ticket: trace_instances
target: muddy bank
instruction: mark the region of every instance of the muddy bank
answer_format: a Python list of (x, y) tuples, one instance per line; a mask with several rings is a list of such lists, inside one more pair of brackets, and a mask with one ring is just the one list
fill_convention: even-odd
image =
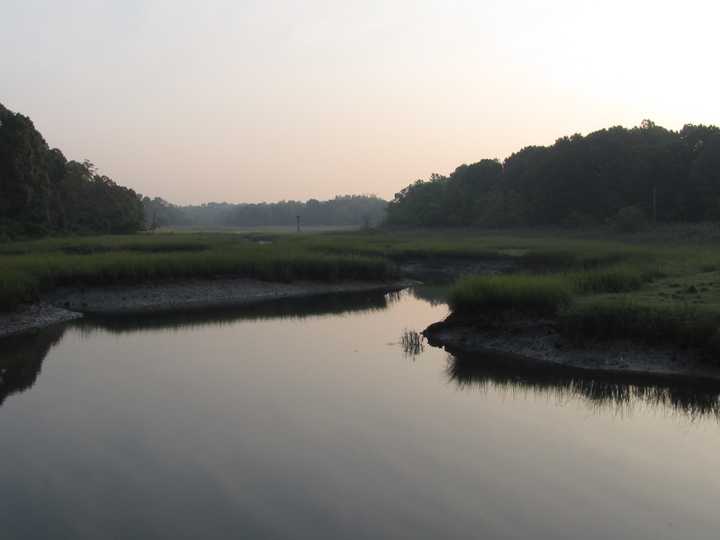
[(97, 287), (59, 288), (46, 295), (41, 302), (24, 306), (14, 312), (0, 315), (0, 338), (79, 318), (85, 314), (114, 315), (145, 313), (177, 312), (249, 305), (271, 300), (296, 298), (341, 293), (399, 290), (416, 283), (409, 280), (390, 282), (347, 282), (331, 283), (309, 282), (277, 283), (237, 278), (214, 280), (193, 280), (137, 285)]
[(239, 278), (208, 281), (192, 280), (158, 284), (88, 288), (57, 289), (47, 296), (47, 301), (55, 306), (87, 314), (122, 314), (188, 310), (247, 305), (268, 300), (337, 293), (388, 290), (397, 290), (410, 285), (412, 282), (351, 282), (329, 283), (307, 282), (278, 283)]
[(391, 282), (346, 282), (332, 283), (310, 282), (279, 283), (239, 278), (207, 280), (190, 280), (122, 286), (61, 288), (48, 293), (37, 303), (26, 305), (11, 313), (0, 313), (0, 338), (21, 333), (78, 318), (84, 314), (113, 315), (154, 312), (175, 312), (241, 306), (271, 300), (350, 292), (389, 291), (397, 290), (418, 284), (420, 280), (432, 282), (450, 282), (462, 275), (503, 273), (515, 270), (516, 264), (512, 258), (503, 257), (495, 259), (467, 260), (463, 259), (425, 259), (408, 260), (398, 266), (403, 279)]
[(665, 347), (652, 347), (632, 342), (620, 341), (588, 343), (580, 346), (563, 337), (551, 321), (539, 320), (514, 321), (500, 326), (477, 321), (454, 320), (452, 316), (446, 320), (429, 326), (423, 333), (430, 345), (443, 348), (453, 355), (507, 355), (508, 362), (530, 362), (540, 367), (554, 368), (565, 367), (589, 373), (651, 374), (658, 376), (685, 377), (720, 381), (720, 368), (702, 361), (696, 351)]
[(65, 322), (82, 317), (81, 313), (58, 307), (46, 302), (40, 302), (22, 306), (17, 310), (10, 313), (0, 313), (0, 338), (6, 337), (36, 330), (56, 324)]

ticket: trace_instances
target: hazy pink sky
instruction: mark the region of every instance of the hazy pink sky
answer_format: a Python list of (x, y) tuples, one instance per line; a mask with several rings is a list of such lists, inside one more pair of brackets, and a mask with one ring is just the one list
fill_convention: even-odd
[(448, 173), (459, 164), (487, 157), (501, 158), (528, 144), (550, 144), (559, 136), (621, 124), (632, 127), (646, 117), (675, 130), (685, 123), (720, 123), (720, 73), (717, 69), (718, 2), (707, 1), (409, 1), (208, 1), (150, 0), (94, 1), (14, 0), (2, 2), (0, 41), (0, 103), (30, 116), (49, 142), (72, 159), (90, 159), (104, 173), (142, 193), (181, 203), (217, 200), (238, 201), (321, 198), (347, 193), (374, 193), (388, 198), (408, 183), (433, 172)]

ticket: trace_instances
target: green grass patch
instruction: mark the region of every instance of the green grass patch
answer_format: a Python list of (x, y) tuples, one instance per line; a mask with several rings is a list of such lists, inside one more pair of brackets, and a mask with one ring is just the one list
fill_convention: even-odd
[(105, 285), (191, 278), (211, 278), (223, 276), (240, 276), (270, 281), (287, 282), (298, 280), (312, 280), (329, 282), (343, 280), (383, 280), (395, 277), (394, 265), (379, 257), (312, 251), (291, 237), (274, 238), (270, 244), (262, 244), (240, 235), (201, 235), (181, 234), (177, 235), (140, 235), (128, 237), (97, 237), (44, 240), (3, 246), (4, 251), (0, 251), (0, 309), (11, 309), (20, 303), (36, 299), (41, 292), (58, 286), (75, 285)]
[(673, 244), (669, 242), (623, 243), (589, 240), (567, 239), (555, 241), (545, 238), (515, 239), (524, 249), (513, 254), (525, 269), (524, 273), (501, 276), (479, 276), (466, 278), (458, 282), (451, 293), (451, 308), (455, 311), (480, 317), (500, 313), (504, 315), (556, 317), (564, 334), (578, 341), (591, 340), (624, 339), (700, 349), (714, 354), (720, 350), (720, 251), (713, 243), (697, 244)]
[(574, 294), (593, 294), (626, 292), (638, 290), (655, 279), (664, 275), (662, 269), (657, 265), (650, 263), (620, 263), (611, 266), (566, 274), (565, 278), (570, 281)]
[(651, 265), (634, 265), (623, 263), (603, 268), (595, 268), (590, 270), (550, 274), (518, 274), (465, 277), (452, 288), (449, 301), (451, 310), (464, 313), (496, 313), (501, 312), (528, 315), (550, 316), (569, 306), (576, 296), (593, 293), (616, 293), (636, 290), (662, 273)]
[(612, 297), (605, 297), (584, 299), (576, 302), (561, 314), (559, 319), (564, 334), (580, 342), (589, 340), (627, 339), (653, 344), (671, 344), (682, 347), (693, 347), (705, 349), (716, 347), (716, 342), (720, 325), (720, 312), (688, 305), (657, 305), (637, 303), (630, 298), (622, 296)]
[(572, 299), (572, 285), (563, 275), (497, 275), (495, 276), (475, 276), (462, 279), (453, 288), (450, 294), (449, 303), (452, 310), (461, 314), (474, 313), (489, 315), (500, 313), (514, 313), (543, 316), (555, 315), (560, 309), (569, 304)]

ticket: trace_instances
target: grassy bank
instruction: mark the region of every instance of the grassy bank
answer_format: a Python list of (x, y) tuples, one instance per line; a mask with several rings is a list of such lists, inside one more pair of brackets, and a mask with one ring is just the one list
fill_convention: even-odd
[(187, 278), (208, 278), (233, 275), (271, 281), (287, 282), (297, 280), (335, 281), (344, 280), (382, 280), (394, 277), (393, 266), (382, 258), (352, 254), (334, 254), (313, 250), (289, 237), (279, 237), (267, 244), (259, 243), (254, 236), (207, 234), (177, 234), (48, 239), (32, 242), (0, 244), (0, 309), (11, 309), (20, 303), (36, 299), (42, 292), (57, 286), (75, 285), (84, 286), (136, 283)]
[(397, 276), (397, 265), (410, 259), (449, 260), (507, 259), (516, 262), (519, 271), (511, 275), (470, 277), (459, 281), (450, 298), (453, 311), (489, 315), (555, 317), (567, 335), (579, 339), (599, 339), (624, 337), (691, 345), (707, 345), (714, 341), (720, 307), (720, 250), (715, 247), (720, 234), (715, 227), (691, 235), (679, 230), (639, 236), (615, 237), (595, 233), (573, 234), (563, 231), (521, 231), (491, 232), (474, 230), (337, 232), (306, 234), (250, 233), (236, 234), (204, 233), (148, 234), (124, 236), (60, 238), (0, 244), (0, 308), (9, 309), (21, 302), (35, 299), (44, 291), (60, 285), (100, 285), (231, 275), (286, 282), (301, 279), (322, 281), (387, 279)]
[[(532, 264), (526, 266), (524, 271), (516, 274), (499, 276), (472, 276), (460, 280), (451, 291), (450, 302), (453, 311), (464, 316), (504, 320), (539, 316), (557, 319), (561, 332), (576, 342), (613, 339), (626, 339), (652, 344), (668, 344), (684, 348), (697, 348), (713, 354), (720, 349), (720, 251), (710, 242), (690, 246), (681, 244), (655, 243), (649, 241), (641, 244), (624, 244), (615, 251), (605, 251), (609, 244), (602, 242), (601, 258), (588, 257), (591, 247), (585, 247), (575, 254), (555, 255), (556, 265), (546, 263), (551, 258), (541, 251), (525, 257), (532, 260), (545, 259), (544, 269), (535, 271)], [(559, 262), (564, 258), (573, 263)]]

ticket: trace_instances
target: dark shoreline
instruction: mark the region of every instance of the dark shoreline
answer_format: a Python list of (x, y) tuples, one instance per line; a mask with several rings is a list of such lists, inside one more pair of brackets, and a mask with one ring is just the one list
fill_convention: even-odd
[(531, 320), (515, 321), (500, 325), (481, 321), (459, 320), (451, 316), (444, 321), (432, 324), (422, 332), (430, 345), (442, 348), (452, 355), (458, 357), (476, 357), (479, 363), (484, 355), (505, 358), (508, 364), (514, 363), (539, 369), (554, 370), (563, 369), (587, 376), (615, 374), (630, 376), (651, 376), (720, 382), (720, 368), (703, 361), (699, 352), (691, 349), (681, 349), (668, 346), (653, 346), (626, 341), (595, 342), (578, 345), (563, 337), (551, 320)]

